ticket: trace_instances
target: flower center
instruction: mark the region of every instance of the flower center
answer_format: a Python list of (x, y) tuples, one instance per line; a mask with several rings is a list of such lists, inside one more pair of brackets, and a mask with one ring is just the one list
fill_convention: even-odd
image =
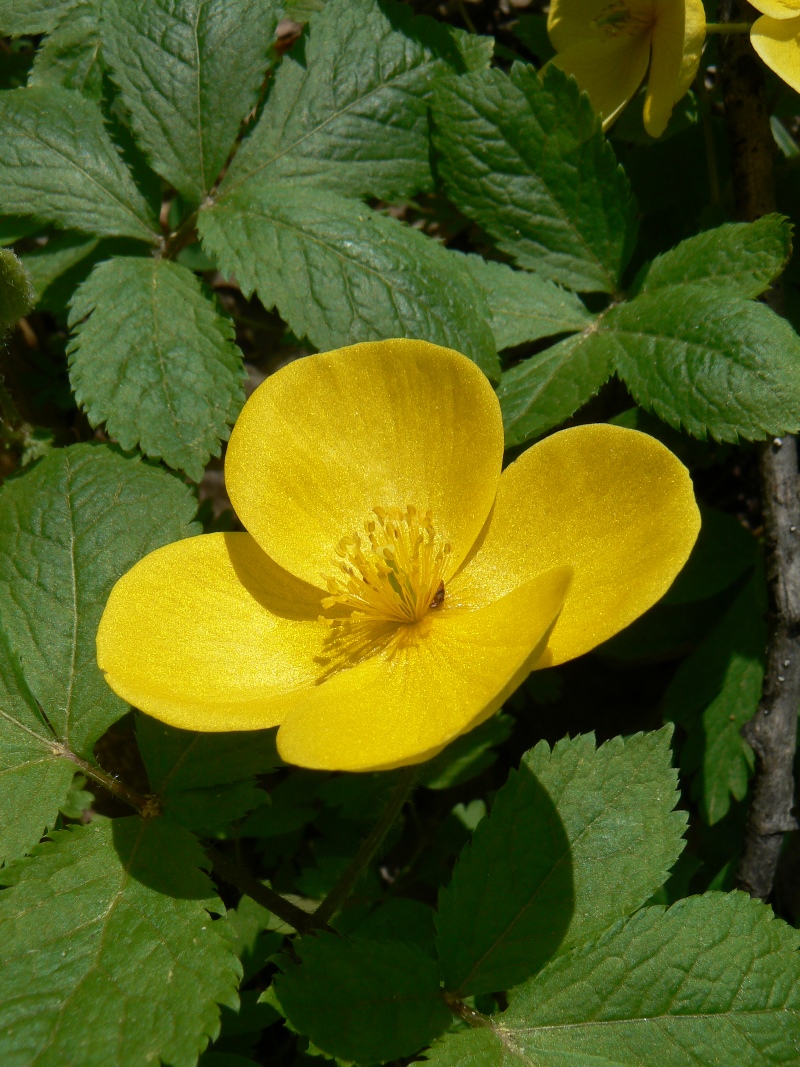
[(370, 518), (365, 521), (363, 530), (342, 539), (337, 547), (336, 575), (325, 579), (329, 595), (322, 603), (328, 609), (340, 604), (351, 609), (351, 618), (389, 622), (412, 623), (419, 621), (430, 610), (435, 610), (443, 603), (445, 592), (444, 581), (451, 549), (436, 533), (430, 511), (422, 511), (409, 504), (406, 509), (375, 507)]
[(655, 19), (652, 12), (641, 10), (641, 5), (630, 6), (623, 0), (614, 0), (590, 23), (594, 28), (603, 32), (605, 36), (615, 37), (622, 33), (632, 36), (653, 28)]

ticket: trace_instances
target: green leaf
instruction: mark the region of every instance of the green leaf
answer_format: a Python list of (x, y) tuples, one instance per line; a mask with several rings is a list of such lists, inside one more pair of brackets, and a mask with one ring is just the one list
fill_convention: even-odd
[(137, 445), (147, 454), (185, 471), (194, 481), (199, 481), (210, 455), (220, 455), (220, 439), (226, 439), (244, 400), (244, 371), (239, 350), (233, 342), (234, 330), (203, 294), (199, 280), (188, 269), (167, 261), (148, 258), (118, 257), (99, 264), (73, 297), (69, 322), (75, 332), (69, 346), (70, 375), (77, 401), (85, 409), (92, 426), (105, 422), (110, 435), (127, 451)]
[(514, 722), (512, 717), (502, 713), (492, 717), (480, 726), (452, 742), (437, 756), (421, 765), (419, 782), (429, 789), (438, 790), (454, 787), (472, 779), (495, 762), (498, 754), (491, 750), (511, 736)]
[(22, 35), (33, 35), (50, 32), (64, 16), (76, 0), (38, 0), (34, 3), (29, 0), (0, 0), (0, 32), (5, 35), (15, 36)]
[(0, 647), (0, 865), (27, 853), (54, 824), (59, 811), (69, 792), (76, 768), (74, 763), (60, 756), (53, 744), (54, 738), (45, 719), (32, 699), (26, 700), (15, 683), (14, 672), (19, 670), (4, 641)]
[(40, 227), (35, 220), (13, 216), (0, 216), (0, 247), (11, 245), (24, 238), (36, 234)]
[(103, 68), (100, 56), (100, 39), (97, 0), (79, 0), (65, 14), (63, 18), (37, 51), (28, 84), (36, 87), (57, 86), (78, 91), (93, 100), (99, 101), (103, 94)]
[(95, 794), (84, 788), (87, 782), (85, 774), (75, 774), (66, 798), (62, 804), (60, 810), (63, 815), (71, 819), (80, 820), (92, 805), (95, 799)]
[(147, 772), (151, 790), (160, 797), (164, 815), (176, 822), (204, 833), (212, 832), (268, 800), (267, 794), (255, 787), (253, 776), (268, 772), (281, 764), (275, 745), (275, 731), (239, 732), (212, 734), (180, 730), (143, 715), (137, 719), (137, 739)]
[(232, 935), (234, 948), (242, 963), (243, 972), (242, 985), (248, 982), (265, 967), (269, 958), (280, 950), (283, 940), (283, 935), (273, 930), (268, 929), (269, 923), (274, 920), (273, 914), (247, 896), (243, 896), (235, 909), (229, 909), (227, 913), (228, 922)]
[(34, 291), (31, 279), (23, 264), (10, 249), (0, 249), (0, 332), (11, 326), (30, 311), (34, 303)]
[(48, 288), (62, 275), (71, 271), (89, 257), (97, 249), (101, 239), (89, 237), (84, 234), (66, 231), (49, 237), (46, 244), (34, 248), (22, 254), (22, 262), (31, 280), (37, 306)]
[(275, 981), (276, 993), (292, 1027), (304, 1034), (325, 1054), (368, 1065), (411, 1055), (447, 1028), (452, 1016), (441, 997), (436, 962), (419, 947), (401, 942), (347, 938), (324, 933), (295, 943), (301, 963), (281, 962), (283, 973)]
[(457, 349), (472, 358), (491, 378), (498, 375), (497, 357), (481, 293), (458, 256), (453, 255), (415, 229), (331, 192), (286, 184), (240, 191), (200, 214), (199, 226), (203, 241), (225, 274), (235, 274), (244, 294), (256, 291), (267, 309), (275, 306), (297, 337), (307, 336), (319, 349), (331, 349), (363, 341), (400, 337), (417, 338)]
[(534, 273), (515, 270), (503, 263), (485, 260), (475, 255), (467, 255), (466, 264), (474, 279), (484, 292), (490, 313), (490, 323), (498, 351), (503, 349), (557, 334), (585, 330), (595, 319), (577, 296)]
[(0, 494), (0, 595), (3, 601), (3, 628), (6, 650), (2, 671), (5, 689), (16, 694), (14, 711), (3, 710), (3, 748), (25, 744), (50, 754), (56, 741), (89, 760), (95, 742), (126, 710), (126, 706), (108, 687), (96, 663), (95, 632), (112, 584), (147, 552), (195, 532), (190, 522), (197, 505), (189, 489), (175, 478), (136, 459), (125, 458), (110, 446), (77, 445), (53, 451), (22, 477), (6, 482)]
[(287, 0), (284, 6), (286, 18), (301, 24), (308, 22), (310, 18), (318, 12), (323, 10), (326, 4), (327, 0)]
[(198, 204), (212, 188), (235, 143), (241, 122), (254, 106), (269, 63), (269, 53), (281, 9), (275, 0), (182, 0), (179, 4), (169, 0), (113, 0), (104, 13), (102, 28), (104, 53), (130, 114), (131, 123), (155, 170), (171, 183), (188, 202)]
[(742, 894), (709, 894), (679, 901), (668, 910), (652, 906), (612, 928), (594, 943), (558, 959), (513, 994), (508, 1011), (492, 1019), (492, 1026), (447, 1038), (427, 1055), (431, 1067), (530, 1067), (671, 1067), (731, 1065), (738, 1067), (773, 1067), (797, 1064), (800, 1023), (800, 934), (772, 914), (771, 908)]
[(0, 895), (0, 1060), (9, 1067), (38, 1063), (39, 1067), (62, 1067), (66, 1063), (110, 1067), (146, 1067), (160, 1061), (176, 1067), (194, 1067), (199, 1052), (219, 1030), (219, 1003), (237, 1007), (236, 986), (241, 970), (223, 921), (212, 922), (210, 913), (225, 914), (202, 867), (206, 859), (192, 835), (159, 819), (142, 820), (134, 816), (55, 833), (52, 841), (37, 847), (34, 856), (0, 873), (14, 887)]
[(563, 422), (595, 395), (611, 374), (611, 361), (616, 348), (611, 341), (591, 326), (579, 334), (573, 335), (527, 359), (503, 374), (497, 391), (504, 423), (507, 446), (519, 444), (538, 436)]
[(141, 248), (139, 243), (129, 238), (92, 238), (74, 231), (57, 232), (48, 236), (46, 243), (39, 243), (21, 254), (22, 262), (31, 278), (35, 293), (37, 309), (51, 312), (57, 315), (60, 321), (68, 318), (68, 306), (78, 285), (87, 279), (95, 265), (116, 256), (137, 255)]
[(438, 157), (437, 169), (450, 199), (465, 215), (479, 223), (518, 264), (573, 290), (616, 293), (635, 233), (634, 207), (629, 187), (586, 96), (580, 94), (576, 83), (556, 68), (549, 68), (543, 84), (533, 68), (517, 63), (509, 76), (496, 69), (439, 80), (433, 94), (433, 141)]
[(689, 734), (681, 754), (681, 765), (685, 772), (699, 771), (694, 790), (699, 797), (704, 818), (713, 826), (729, 812), (731, 794), (737, 800), (744, 799), (754, 762), (753, 751), (741, 735), (741, 727), (754, 716), (761, 696), (767, 635), (764, 614), (763, 576), (759, 572), (744, 588), (717, 626), (711, 630), (693, 653), (680, 665), (665, 693), (663, 712), (665, 717), (683, 726)]
[(313, 17), (296, 53), (285, 57), (277, 71), (260, 120), (235, 157), (220, 189), (223, 199), (246, 182), (249, 189), (261, 189), (273, 181), (291, 182), (294, 187), (311, 185), (354, 196), (368, 195), (389, 200), (431, 188), (428, 135), (427, 102), (434, 79), (445, 70), (465, 70), (467, 65), (449, 29), (432, 20), (415, 18), (405, 4), (367, 0), (331, 0)]
[(591, 734), (559, 742), (552, 751), (544, 740), (528, 753), (496, 797), (489, 817), (482, 820), (458, 860), (450, 887), (441, 892), (438, 923), (439, 947), (446, 989), (466, 995), (507, 989), (533, 974), (554, 954), (561, 953), (639, 907), (662, 883), (682, 849), (686, 815), (672, 810), (677, 799), (677, 775), (670, 765), (670, 728), (613, 740), (596, 749)]
[(714, 596), (728, 588), (756, 563), (757, 541), (751, 532), (737, 519), (725, 512), (700, 504), (701, 526), (699, 535), (688, 561), (660, 603), (674, 605), (692, 603)]
[(632, 295), (639, 292), (649, 293), (672, 285), (699, 284), (715, 288), (730, 296), (753, 298), (759, 296), (782, 271), (791, 255), (792, 227), (788, 219), (778, 215), (767, 215), (752, 223), (728, 223), (685, 240), (672, 250), (658, 257), (644, 268), (632, 289)]
[(388, 940), (414, 945), (424, 950), (432, 958), (436, 958), (435, 912), (430, 906), (409, 898), (386, 896), (375, 908), (350, 906), (336, 916), (334, 923), (337, 931), (348, 936), (354, 934), (358, 937), (373, 940)]
[(104, 127), (102, 115), (97, 105), (79, 94), (57, 86), (50, 85), (0, 92), (0, 121), (4, 130), (0, 145), (0, 213), (31, 215), (65, 228), (74, 228), (92, 234), (129, 236), (153, 244), (159, 241), (153, 216)]
[(615, 367), (637, 402), (671, 425), (704, 440), (708, 435), (720, 441), (736, 441), (740, 436), (753, 441), (800, 430), (800, 340), (790, 325), (764, 304), (727, 295), (706, 283), (667, 286), (609, 310), (597, 327), (600, 335), (613, 338)]

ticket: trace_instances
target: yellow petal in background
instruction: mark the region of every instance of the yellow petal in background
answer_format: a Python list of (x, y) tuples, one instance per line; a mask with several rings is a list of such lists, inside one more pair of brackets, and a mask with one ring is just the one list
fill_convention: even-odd
[(471, 606), (485, 605), (540, 572), (565, 564), (575, 569), (572, 585), (539, 667), (564, 662), (596, 647), (636, 619), (665, 593), (689, 556), (701, 522), (688, 471), (672, 453), (652, 437), (633, 430), (598, 423), (561, 431), (534, 445), (503, 472), (492, 517), (475, 553), (447, 588), (451, 602)]
[(755, 21), (750, 33), (750, 37), (754, 50), (768, 67), (796, 91), (800, 93), (800, 17), (791, 19), (778, 19), (764, 15)]
[(315, 687), (300, 693), (278, 732), (278, 747), (283, 760), (310, 768), (357, 771), (385, 769), (428, 759), (455, 737), (478, 725), (498, 708), (529, 672), (532, 661), (537, 659), (561, 607), (571, 576), (570, 568), (561, 567), (533, 579), (485, 608), (470, 612), (443, 610), (430, 614), (415, 628), (408, 628), (409, 640), (388, 655), (377, 655)]
[(800, 0), (749, 0), (752, 6), (764, 15), (776, 20), (782, 20), (794, 18), (800, 16)]
[(650, 32), (646, 31), (633, 36), (625, 34), (601, 40), (591, 40), (571, 45), (553, 58), (551, 62), (576, 78), (580, 88), (587, 93), (594, 109), (601, 117), (605, 129), (609, 127), (637, 91), (646, 74), (650, 50)]
[(665, 130), (675, 103), (686, 93), (697, 72), (705, 38), (705, 15), (701, 0), (658, 0), (655, 23), (653, 28), (651, 58), (643, 115), (645, 129), (652, 137), (659, 137)]
[(469, 550), (490, 510), (500, 472), (504, 435), (498, 401), (487, 379), (470, 360), (456, 352), (421, 341), (395, 340), (366, 343), (298, 360), (267, 379), (248, 400), (234, 428), (226, 455), (226, 483), (234, 508), (248, 531), (273, 559), (303, 580), (323, 587), (341, 539), (361, 532), (374, 507), (430, 509), (437, 534), (451, 545), (452, 569)]
[(315, 680), (320, 670), (315, 662), (328, 631), (317, 619), (321, 612), (320, 594), (275, 565), (246, 533), (205, 535), (176, 542), (147, 555), (114, 585), (97, 633), (98, 662), (110, 686), (125, 700), (162, 721), (184, 729), (214, 731), (261, 729), (279, 724), (286, 708), (285, 693)]

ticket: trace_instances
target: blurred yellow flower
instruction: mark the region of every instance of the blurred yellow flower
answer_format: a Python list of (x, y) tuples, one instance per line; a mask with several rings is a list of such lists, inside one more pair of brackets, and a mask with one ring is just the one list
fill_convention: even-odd
[(130, 703), (173, 726), (202, 731), (252, 730), (280, 725), (278, 749), (286, 761), (317, 769), (372, 770), (423, 761), (492, 714), (532, 668), (559, 663), (589, 650), (624, 627), (660, 598), (683, 567), (700, 524), (688, 472), (671, 452), (643, 433), (606, 425), (581, 426), (554, 434), (529, 449), (502, 473), (503, 429), (497, 397), (475, 364), (454, 351), (419, 341), (396, 340), (355, 346), (298, 360), (267, 379), (248, 400), (233, 431), (226, 458), (226, 487), (247, 533), (211, 534), (180, 541), (151, 553), (120, 579), (111, 593), (97, 635), (98, 660), (111, 687)]
[(552, 0), (548, 20), (548, 33), (557, 54), (551, 62), (575, 77), (581, 89), (586, 91), (605, 128), (611, 125), (631, 99), (647, 75), (648, 81), (643, 114), (645, 128), (651, 136), (658, 137), (664, 132), (674, 105), (688, 90), (697, 71), (705, 37), (705, 18), (702, 0)]
[(752, 6), (762, 13), (750, 29), (750, 38), (755, 51), (765, 63), (769, 67), (795, 91), (800, 92), (800, 0), (751, 0)]

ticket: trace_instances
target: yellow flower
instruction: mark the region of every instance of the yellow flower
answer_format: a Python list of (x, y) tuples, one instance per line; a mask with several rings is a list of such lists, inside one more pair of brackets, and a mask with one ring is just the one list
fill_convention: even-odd
[(685, 562), (699, 530), (699, 517), (687, 471), (668, 449), (644, 434), (603, 424), (565, 430), (537, 443), (501, 473), (503, 430), (498, 401), (488, 381), (470, 360), (453, 351), (416, 340), (360, 344), (296, 361), (267, 379), (248, 400), (232, 433), (226, 460), (226, 481), (232, 502), (249, 533), (211, 534), (175, 542), (143, 558), (113, 588), (97, 636), (98, 661), (111, 687), (130, 703), (173, 726), (202, 731), (252, 730), (280, 725), (278, 748), (285, 761), (313, 768), (373, 770), (423, 761), (491, 715), (531, 670), (579, 656), (623, 628), (661, 597)]
[(753, 48), (767, 66), (796, 91), (800, 92), (800, 0), (751, 0), (752, 5), (763, 14), (751, 27), (750, 36)]
[(664, 132), (674, 105), (688, 90), (698, 68), (705, 36), (705, 18), (702, 0), (552, 0), (548, 20), (548, 33), (558, 55), (551, 61), (575, 77), (581, 89), (586, 91), (605, 128), (612, 124), (639, 88), (649, 70), (648, 82), (643, 115), (645, 128), (651, 136), (658, 137)]

